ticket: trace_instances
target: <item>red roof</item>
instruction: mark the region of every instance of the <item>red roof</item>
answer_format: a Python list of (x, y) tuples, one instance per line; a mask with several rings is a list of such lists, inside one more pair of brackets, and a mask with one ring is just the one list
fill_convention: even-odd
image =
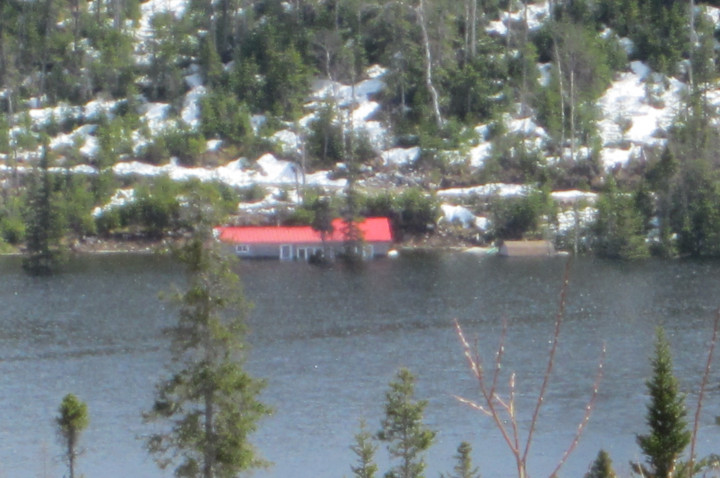
[[(322, 243), (321, 234), (309, 226), (226, 226), (217, 228), (219, 241), (238, 244), (276, 244), (299, 243)], [(383, 216), (373, 218), (367, 218), (360, 222), (355, 223), (360, 231), (365, 242), (392, 242), (392, 234), (389, 220)], [(343, 231), (345, 225), (342, 219), (335, 219), (332, 223), (334, 231), (331, 235), (327, 237), (326, 241), (342, 242), (347, 238)]]

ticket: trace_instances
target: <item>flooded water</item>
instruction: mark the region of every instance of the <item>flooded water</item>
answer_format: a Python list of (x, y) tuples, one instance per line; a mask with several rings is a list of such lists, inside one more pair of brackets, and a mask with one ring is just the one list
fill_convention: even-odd
[[(517, 403), (520, 429), (526, 431), (545, 367), (564, 267), (564, 259), (519, 260), (458, 254), (411, 255), (369, 263), (359, 270), (317, 268), (300, 263), (246, 262), (239, 265), (247, 296), (255, 305), (250, 317), (252, 349), (248, 369), (269, 382), (262, 399), (275, 408), (275, 415), (263, 421), (253, 440), (264, 457), (275, 464), (253, 475), (260, 478), (338, 478), (351, 475), (350, 466), (356, 459), (349, 448), (362, 418), (372, 432), (378, 430), (386, 387), (399, 367), (409, 367), (417, 377), (417, 397), (428, 401), (426, 423), (437, 432), (436, 443), (427, 454), (428, 478), (452, 471), (454, 451), (462, 440), (473, 444), (473, 459), (484, 477), (513, 477), (513, 460), (489, 418), (457, 402), (456, 395), (477, 398), (477, 387), (468, 371), (452, 322), (457, 318), (490, 365), (506, 319), (508, 323), (501, 389), (505, 389), (511, 371), (517, 372)], [(87, 478), (163, 477), (172, 473), (159, 470), (143, 449), (141, 437), (152, 431), (139, 417), (152, 403), (154, 385), (164, 374), (168, 344), (161, 330), (174, 320), (173, 310), (158, 299), (158, 293), (182, 282), (182, 271), (167, 258), (125, 255), (85, 257), (72, 262), (64, 274), (51, 278), (31, 279), (21, 272), (18, 258), (0, 258), (0, 431), (0, 477), (61, 476), (64, 471), (52, 422), (63, 395), (71, 391), (87, 402), (92, 422), (80, 441), (85, 450), (77, 467)], [(715, 309), (720, 305), (720, 263), (650, 261), (633, 264), (579, 258), (572, 266), (567, 310), (554, 371), (529, 458), (531, 477), (547, 476), (569, 444), (589, 398), (603, 342), (607, 349), (604, 377), (588, 430), (560, 476), (581, 477), (601, 447), (608, 451), (621, 475), (628, 475), (628, 461), (640, 459), (634, 434), (644, 432), (645, 386), (656, 326), (663, 324), (671, 341), (677, 373), (688, 396), (688, 405), (694, 407)], [(710, 392), (704, 404), (699, 445), (700, 454), (720, 451), (720, 426), (713, 424), (720, 411), (719, 373), (713, 372)], [(381, 446), (376, 456), (383, 473), (389, 464)]]

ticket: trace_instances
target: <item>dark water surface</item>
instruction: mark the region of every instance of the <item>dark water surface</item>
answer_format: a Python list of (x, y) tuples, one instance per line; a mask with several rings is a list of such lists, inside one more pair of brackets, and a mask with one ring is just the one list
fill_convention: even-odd
[[(253, 441), (273, 466), (254, 475), (260, 478), (338, 478), (351, 475), (349, 466), (356, 459), (349, 449), (362, 418), (373, 432), (378, 429), (386, 387), (400, 366), (408, 367), (418, 376), (417, 397), (427, 399), (426, 422), (438, 432), (436, 443), (427, 456), (429, 478), (452, 470), (456, 446), (463, 440), (473, 444), (475, 461), (485, 478), (513, 477), (513, 460), (488, 417), (458, 403), (454, 396), (477, 397), (477, 390), (467, 368), (451, 321), (457, 317), (490, 363), (501, 335), (503, 318), (509, 321), (501, 386), (505, 389), (511, 371), (517, 372), (517, 403), (520, 426), (527, 430), (534, 398), (542, 380), (564, 266), (564, 259), (521, 260), (460, 254), (410, 255), (367, 264), (362, 270), (320, 269), (299, 263), (245, 262), (239, 266), (248, 298), (256, 305), (250, 316), (252, 350), (248, 369), (269, 382), (263, 398), (276, 409), (275, 415), (262, 423)], [(87, 478), (153, 477), (172, 476), (158, 470), (137, 439), (153, 430), (141, 422), (140, 413), (152, 404), (153, 388), (169, 358), (162, 329), (174, 320), (173, 311), (158, 300), (158, 293), (182, 282), (182, 271), (167, 258), (125, 255), (87, 257), (73, 261), (65, 274), (39, 280), (21, 273), (18, 258), (0, 257), (0, 477), (61, 476), (64, 471), (52, 422), (64, 393), (73, 392), (88, 403), (92, 423), (81, 439), (85, 451), (77, 466)], [(627, 461), (640, 459), (634, 433), (644, 432), (645, 388), (656, 325), (664, 325), (672, 344), (676, 370), (694, 408), (715, 310), (720, 304), (720, 263), (650, 261), (633, 264), (582, 259), (573, 264), (566, 316), (555, 369), (530, 454), (531, 477), (547, 476), (569, 444), (589, 398), (603, 342), (607, 348), (604, 376), (595, 410), (585, 435), (560, 476), (581, 477), (601, 447), (609, 451), (619, 473), (628, 475)], [(699, 453), (720, 452), (720, 427), (713, 423), (720, 411), (720, 377), (713, 371), (710, 392), (703, 406)], [(380, 448), (377, 458), (384, 472), (388, 461)]]

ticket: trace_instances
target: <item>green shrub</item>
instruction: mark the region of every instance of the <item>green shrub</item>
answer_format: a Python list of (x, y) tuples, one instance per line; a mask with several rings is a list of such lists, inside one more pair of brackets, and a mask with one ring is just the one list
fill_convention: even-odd
[(411, 188), (403, 191), (397, 199), (397, 204), (399, 216), (399, 227), (406, 232), (423, 233), (433, 228), (439, 215), (439, 205), (434, 195), (425, 192), (419, 188)]
[(1, 239), (9, 244), (17, 245), (24, 241), (25, 235), (25, 225), (21, 216), (8, 216), (0, 218), (0, 235)]
[(250, 113), (246, 105), (238, 100), (234, 94), (218, 89), (210, 92), (200, 101), (201, 113), (201, 131), (205, 138), (219, 138), (239, 144), (250, 143), (254, 134), (250, 121)]
[(106, 210), (101, 214), (95, 218), (95, 224), (98, 234), (106, 236), (119, 229), (122, 225), (122, 215), (121, 208), (112, 208)]
[(504, 239), (517, 240), (539, 235), (539, 230), (542, 216), (551, 213), (551, 202), (547, 193), (540, 191), (533, 191), (524, 196), (507, 198), (497, 198), (491, 205), (491, 215), (493, 228), (492, 235), (497, 239)]

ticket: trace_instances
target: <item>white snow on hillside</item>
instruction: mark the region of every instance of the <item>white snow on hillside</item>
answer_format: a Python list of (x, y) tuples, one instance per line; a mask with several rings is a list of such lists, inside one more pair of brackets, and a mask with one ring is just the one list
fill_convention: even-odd
[(588, 206), (581, 209), (575, 210), (572, 209), (559, 212), (557, 216), (557, 232), (561, 234), (569, 234), (576, 230), (581, 231), (591, 226), (595, 220), (597, 213), (596, 209)]
[(511, 197), (517, 197), (526, 195), (532, 188), (531, 186), (514, 184), (490, 183), (490, 184), (461, 188), (453, 188), (440, 190), (436, 193), (440, 198), (465, 197), (490, 197), (494, 196)]
[(156, 135), (164, 129), (166, 125), (166, 119), (170, 111), (171, 107), (168, 103), (147, 103), (141, 106), (141, 114), (150, 130), (151, 134)]
[(385, 165), (402, 166), (410, 165), (416, 161), (420, 155), (421, 149), (418, 147), (412, 147), (410, 148), (392, 148), (381, 153), (381, 157)]
[(122, 189), (117, 189), (107, 204), (102, 207), (96, 207), (92, 212), (93, 217), (98, 217), (107, 211), (117, 208), (134, 201), (135, 199), (135, 190), (131, 188), (126, 188)]
[[(238, 159), (218, 168), (184, 167), (173, 161), (165, 165), (158, 166), (136, 161), (119, 162), (113, 166), (113, 172), (119, 176), (157, 176), (166, 175), (172, 179), (179, 180), (198, 179), (202, 181), (217, 181), (236, 187), (246, 187), (255, 184), (280, 185), (295, 185), (303, 182), (302, 172), (294, 163), (278, 159), (269, 153), (264, 155), (252, 164), (243, 159)], [(331, 179), (328, 172), (319, 172), (305, 176), (304, 183), (311, 186), (330, 188), (343, 188), (346, 184), (346, 179), (337, 180)]]
[(684, 84), (675, 79), (671, 78), (665, 80), (652, 73), (646, 65), (636, 61), (631, 63), (631, 71), (621, 74), (599, 101), (599, 105), (604, 114), (599, 126), (603, 142), (602, 161), (607, 168), (626, 163), (629, 159), (639, 158), (642, 153), (642, 147), (656, 145), (664, 143), (660, 133), (667, 130), (677, 112), (680, 96), (685, 88)]
[[(486, 29), (488, 33), (502, 36), (506, 35), (508, 28), (508, 24), (515, 23), (520, 23), (524, 21), (525, 15), (524, 7), (517, 10), (509, 12), (503, 12), (499, 20), (490, 22)], [(528, 27), (532, 31), (538, 29), (549, 16), (549, 3), (527, 4), (526, 2)]]
[(150, 38), (152, 34), (152, 28), (151, 21), (153, 16), (159, 13), (171, 12), (178, 18), (182, 18), (189, 0), (148, 0), (141, 4), (141, 18), (139, 23), (139, 27), (136, 31), (137, 38), (144, 40)]
[[(366, 170), (381, 180), (393, 177), (403, 182), (403, 171), (420, 157), (420, 147), (402, 148), (394, 144), (392, 131), (382, 121), (382, 106), (377, 99), (384, 89), (386, 68), (375, 65), (368, 68), (355, 86), (318, 78), (305, 106), (305, 115), (295, 124), (287, 124), (270, 136), (277, 146), (277, 156), (262, 153), (256, 158), (238, 158), (216, 168), (182, 167), (174, 160), (159, 166), (129, 160), (115, 164), (113, 171), (120, 176), (134, 175), (145, 176), (167, 175), (174, 179), (197, 178), (204, 181), (221, 181), (229, 185), (242, 187), (259, 184), (266, 188), (283, 188), (284, 192), (298, 184), (337, 189), (346, 185), (345, 180), (334, 180), (332, 171), (318, 171), (303, 177), (301, 169), (289, 158), (302, 158), (302, 141), (321, 108), (329, 104), (336, 109), (338, 123), (348, 131), (365, 134), (376, 152), (381, 171)], [(607, 169), (623, 166), (631, 161), (644, 159), (643, 148), (662, 145), (668, 128), (676, 113), (686, 85), (676, 79), (661, 77), (639, 62), (632, 62), (628, 71), (620, 73), (598, 102), (602, 118), (598, 124), (603, 146), (600, 158)], [(16, 115), (14, 125), (21, 125), (26, 114), (36, 124), (64, 123), (78, 125), (71, 131), (58, 134), (50, 142), (50, 147), (60, 153), (69, 148), (77, 148), (88, 164), (74, 166), (73, 171), (84, 174), (96, 174), (95, 169), (90, 165), (98, 153), (97, 125), (102, 117), (111, 119), (118, 102), (98, 97), (83, 106), (57, 105), (47, 107), (39, 97), (29, 101), (30, 110)], [(155, 136), (182, 123), (192, 129), (200, 126), (200, 100), (207, 92), (196, 64), (185, 69), (185, 83), (188, 88), (179, 111), (164, 103), (152, 103), (138, 95), (142, 123), (148, 127), (149, 138), (140, 130), (133, 132), (133, 149), (137, 154)], [(499, 196), (516, 197), (527, 194), (531, 187), (513, 184), (481, 184), (470, 187), (441, 190), (436, 192), (443, 201), (444, 221), (472, 225), (471, 212), (459, 203), (466, 198)], [(157, 13), (170, 12), (177, 17), (184, 15), (188, 0), (148, 0), (141, 4), (141, 19), (135, 26), (136, 54), (139, 62), (148, 61), (144, 41), (152, 37), (151, 17)], [(493, 153), (493, 143), (489, 140), (490, 125), (477, 125), (475, 137), (460, 151), (446, 153), (453, 164), (466, 163), (472, 172), (482, 169)], [(506, 131), (521, 138), (529, 150), (543, 153), (549, 136), (532, 118), (507, 115), (502, 120)], [(499, 19), (488, 24), (487, 31), (494, 35), (504, 35), (511, 23), (524, 21), (526, 13), (531, 30), (539, 28), (548, 17), (548, 3), (540, 3), (501, 14)], [(558, 191), (551, 196), (560, 204), (570, 206), (581, 200), (590, 205), (594, 203), (594, 194), (576, 191)], [(18, 159), (21, 165), (40, 156), (37, 151), (19, 151)], [(538, 65), (541, 82), (549, 82), (552, 64)], [(252, 118), (253, 129), (258, 134), (267, 123), (265, 116), (257, 115)], [(720, 9), (704, 6), (702, 11), (716, 22), (720, 22)], [(270, 207), (278, 194), (269, 193), (266, 200), (254, 204), (254, 208)], [(720, 107), (720, 92), (716, 89), (708, 92), (710, 103)], [(213, 151), (223, 147), (220, 140), (208, 140), (207, 151)], [(15, 126), (11, 132), (14, 137), (23, 132), (21, 126)], [(633, 48), (627, 39), (621, 39), (627, 49)], [(6, 170), (8, 165), (0, 164), (0, 169)]]
[(566, 190), (564, 191), (553, 191), (550, 195), (555, 201), (561, 204), (572, 204), (583, 201), (593, 205), (599, 196), (595, 193), (576, 190)]
[(489, 225), (487, 218), (473, 214), (470, 210), (463, 206), (459, 206), (445, 203), (440, 206), (443, 214), (441, 221), (450, 224), (456, 224), (460, 225), (464, 228), (474, 228), (483, 231), (487, 229)]

